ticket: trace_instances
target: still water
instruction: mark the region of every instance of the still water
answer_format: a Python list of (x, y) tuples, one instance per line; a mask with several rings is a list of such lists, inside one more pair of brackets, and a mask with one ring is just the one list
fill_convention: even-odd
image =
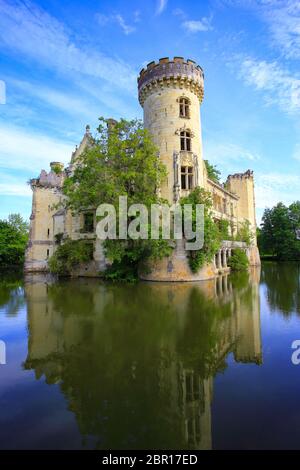
[(300, 366), (292, 363), (292, 342), (300, 337), (300, 264), (264, 263), (262, 270), (236, 276), (224, 276), (215, 281), (179, 284), (143, 283), (134, 286), (104, 284), (94, 279), (65, 280), (57, 282), (48, 276), (34, 275), (24, 278), (14, 274), (2, 274), (0, 282), (0, 339), (6, 344), (6, 365), (0, 365), (0, 449), (74, 449), (87, 448), (110, 449), (229, 449), (300, 448)]

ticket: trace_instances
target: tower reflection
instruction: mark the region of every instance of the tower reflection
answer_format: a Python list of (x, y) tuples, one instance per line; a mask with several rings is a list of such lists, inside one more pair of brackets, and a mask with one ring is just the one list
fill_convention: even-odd
[(232, 276), (226, 275), (210, 281), (192, 284), (142, 283), (132, 286), (100, 284), (98, 280), (69, 280), (56, 283), (49, 278), (38, 275), (25, 278), (25, 287), (28, 309), (28, 355), (24, 365), (25, 369), (34, 369), (37, 379), (43, 376), (48, 384), (59, 383), (60, 390), (65, 395), (70, 410), (74, 412), (86, 446), (102, 449), (126, 448), (171, 449), (210, 449), (212, 445), (211, 406), (213, 395), (213, 380), (216, 374), (226, 369), (226, 356), (233, 352), (235, 361), (261, 363), (260, 307), (258, 286), (260, 273), (257, 269), (245, 275)]

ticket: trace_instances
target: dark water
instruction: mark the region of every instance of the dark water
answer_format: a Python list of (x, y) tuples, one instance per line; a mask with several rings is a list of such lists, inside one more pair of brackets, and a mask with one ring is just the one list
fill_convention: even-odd
[(207, 283), (179, 284), (142, 283), (132, 286), (102, 284), (97, 280), (70, 280), (55, 282), (49, 277), (37, 275), (23, 279), (15, 275), (2, 275), (0, 283), (0, 339), (6, 343), (6, 365), (0, 365), (0, 449), (32, 448), (167, 449), (223, 449), (300, 448), (300, 366), (293, 365), (291, 343), (300, 337), (300, 265), (268, 263), (264, 265), (261, 272), (224, 277)]

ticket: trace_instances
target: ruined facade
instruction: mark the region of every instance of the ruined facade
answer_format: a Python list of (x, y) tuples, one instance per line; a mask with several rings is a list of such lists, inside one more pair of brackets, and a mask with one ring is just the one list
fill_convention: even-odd
[[(159, 150), (159, 155), (168, 172), (167, 179), (160, 189), (162, 197), (168, 200), (170, 204), (178, 202), (180, 198), (187, 195), (193, 188), (200, 186), (211, 192), (213, 203), (213, 216), (215, 221), (228, 220), (231, 234), (236, 235), (239, 226), (248, 220), (253, 236), (251, 247), (242, 242), (224, 241), (221, 250), (217, 253), (214, 261), (195, 274), (190, 271), (183, 243), (179, 243), (171, 256), (153, 265), (150, 272), (144, 279), (165, 281), (198, 280), (210, 278), (221, 272), (228, 271), (227, 261), (234, 248), (239, 247), (246, 251), (251, 265), (256, 265), (260, 263), (256, 240), (256, 232), (254, 186), (253, 172), (249, 170), (244, 173), (229, 175), (224, 186), (209, 179), (203, 157), (200, 109), (204, 93), (204, 76), (202, 68), (193, 61), (175, 57), (174, 59), (164, 58), (157, 62), (152, 62), (140, 72), (138, 79), (139, 100), (144, 112), (144, 125), (150, 132)], [(75, 216), (62, 210), (58, 211), (53, 208), (63, 197), (61, 191), (63, 180), (71, 174), (76, 159), (88, 145), (92, 145), (92, 138), (88, 125), (80, 146), (73, 153), (70, 166), (63, 170), (59, 163), (53, 162), (49, 173), (42, 171), (39, 178), (31, 180), (33, 195), (30, 240), (26, 257), (25, 271), (47, 270), (47, 260), (53, 254), (59, 237), (68, 236), (73, 239), (90, 239), (93, 244), (94, 259), (77, 274), (94, 275), (105, 268), (105, 259), (101, 243), (95, 236), (95, 215), (90, 210)]]

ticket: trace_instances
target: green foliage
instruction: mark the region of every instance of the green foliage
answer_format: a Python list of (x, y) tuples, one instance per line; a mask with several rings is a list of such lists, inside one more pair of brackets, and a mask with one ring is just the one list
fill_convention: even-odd
[[(135, 203), (144, 204), (149, 210), (151, 205), (163, 202), (158, 196), (157, 191), (167, 174), (166, 169), (158, 157), (158, 151), (147, 130), (143, 129), (142, 122), (135, 120), (131, 121), (121, 120), (112, 127), (108, 127), (105, 119), (101, 118), (93, 146), (80, 156), (73, 176), (65, 180), (63, 191), (67, 198), (67, 206), (76, 211), (86, 208), (96, 208), (103, 202), (114, 205), (118, 217), (119, 196), (127, 196), (128, 206)], [(117, 239), (115, 240), (106, 240), (104, 244), (106, 255), (112, 264), (104, 275), (105, 279), (130, 281), (138, 278), (138, 271), (144, 267), (148, 259), (156, 259), (169, 254), (172, 249), (167, 240), (127, 240)]]
[(24, 220), (20, 214), (16, 213), (8, 215), (8, 222), (11, 227), (17, 232), (21, 235), (26, 236), (28, 236), (29, 229), (29, 225), (27, 221)]
[(231, 256), (228, 261), (228, 265), (231, 269), (233, 271), (244, 271), (248, 269), (249, 265), (249, 261), (245, 252), (242, 250), (238, 248), (239, 249), (234, 249), (234, 250)]
[(108, 280), (117, 281), (134, 282), (138, 280), (138, 272), (147, 272), (147, 263), (148, 261), (160, 259), (171, 254), (172, 248), (168, 240), (141, 240), (106, 240), (104, 244), (106, 255), (113, 264), (107, 269), (103, 275), (104, 279)]
[(261, 227), (261, 232), (258, 241), (261, 253), (275, 256), (280, 260), (300, 260), (300, 240), (297, 241), (296, 230), (300, 228), (300, 201), (296, 201), (288, 207), (281, 203), (279, 203), (271, 209), (266, 209), (263, 215)]
[(219, 219), (218, 226), (219, 230), (221, 239), (224, 240), (229, 240), (229, 227), (230, 223), (229, 221), (225, 219), (221, 219), (220, 221)]
[(143, 124), (139, 120), (127, 121), (122, 119), (112, 128), (108, 129), (106, 120), (101, 118), (93, 146), (89, 148), (79, 157), (73, 176), (65, 180), (63, 190), (67, 198), (67, 205), (75, 211), (89, 207), (97, 208), (103, 202), (113, 204), (117, 209), (120, 196), (128, 196), (128, 205), (135, 203), (141, 203), (149, 207), (151, 203), (155, 203), (159, 200), (156, 191), (167, 174), (165, 167), (158, 157), (158, 151), (147, 130), (143, 129)]
[(254, 237), (251, 231), (250, 226), (250, 222), (247, 220), (246, 220), (239, 224), (236, 236), (235, 235), (235, 240), (244, 242), (248, 245), (246, 246), (250, 246), (252, 242)]
[(52, 273), (60, 275), (69, 275), (83, 263), (85, 263), (91, 260), (93, 255), (93, 245), (85, 240), (73, 240), (67, 239), (64, 243), (60, 245), (52, 256), (49, 260), (49, 268)]
[(59, 245), (60, 245), (63, 239), (64, 235), (64, 233), (62, 232), (55, 234), (54, 239), (55, 237), (55, 243)]
[(206, 166), (207, 174), (208, 178), (217, 183), (220, 183), (220, 179), (221, 173), (217, 168), (215, 165), (209, 164), (211, 163), (207, 160), (204, 160)]
[(189, 252), (189, 264), (192, 272), (197, 272), (207, 261), (207, 263), (211, 262), (215, 254), (220, 247), (221, 237), (218, 227), (213, 220), (211, 213), (212, 201), (210, 192), (202, 188), (197, 187), (186, 197), (180, 200), (181, 205), (188, 204), (192, 204), (193, 208), (192, 213), (192, 227), (195, 232), (196, 226), (196, 204), (204, 204), (204, 244), (201, 250), (193, 250)]
[(61, 174), (62, 172), (62, 167), (58, 164), (54, 165), (53, 164), (51, 169), (54, 173), (58, 174)]
[(2, 267), (23, 265), (25, 252), (28, 239), (28, 223), (24, 221), (20, 214), (10, 214), (7, 220), (0, 220), (0, 266)]

